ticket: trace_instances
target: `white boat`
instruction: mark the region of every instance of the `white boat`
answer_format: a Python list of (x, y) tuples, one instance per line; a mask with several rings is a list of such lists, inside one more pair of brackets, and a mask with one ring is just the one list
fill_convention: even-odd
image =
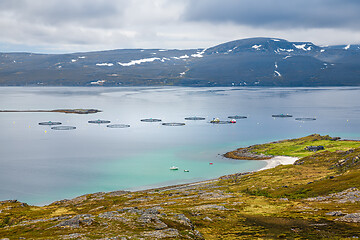
[(190, 171), (185, 169), (184, 172), (188, 172)]
[(178, 170), (179, 168), (175, 166), (173, 166), (169, 168), (171, 169), (169, 170)]

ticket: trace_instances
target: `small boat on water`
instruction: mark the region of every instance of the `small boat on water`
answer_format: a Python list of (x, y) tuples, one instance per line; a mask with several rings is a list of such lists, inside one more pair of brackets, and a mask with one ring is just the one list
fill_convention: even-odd
[(232, 119), (228, 122), (232, 123), (236, 123), (236, 119)]
[(179, 168), (175, 166), (173, 166), (169, 168), (171, 169), (169, 170), (178, 170)]
[(212, 123), (219, 123), (220, 121), (220, 119), (218, 118), (214, 118), (209, 122)]
[(184, 172), (188, 172), (190, 171), (185, 169)]

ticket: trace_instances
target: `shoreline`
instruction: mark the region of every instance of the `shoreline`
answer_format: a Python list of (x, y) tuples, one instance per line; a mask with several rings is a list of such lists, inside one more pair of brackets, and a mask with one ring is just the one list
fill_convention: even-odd
[[(75, 198), (57, 200), (49, 203), (43, 204), (36, 204), (31, 206), (37, 206), (41, 207), (48, 206), (55, 204), (59, 202), (68, 201), (72, 201), (79, 198), (79, 197), (91, 195), (101, 193), (106, 194), (110, 194), (120, 192), (125, 192), (129, 194), (133, 193), (148, 192), (156, 191), (161, 192), (163, 191), (176, 190), (196, 186), (204, 184), (212, 183), (229, 177), (235, 175), (246, 175), (265, 170), (269, 169), (274, 168), (280, 165), (289, 165), (293, 163), (300, 158), (295, 157), (283, 156), (274, 156), (273, 158), (264, 160), (256, 160), (252, 159), (248, 160), (242, 159), (240, 161), (244, 160), (245, 161), (259, 161), (266, 162), (266, 166), (257, 170), (249, 172), (237, 172), (230, 174), (224, 175), (219, 177), (213, 178), (197, 181), (186, 183), (182, 183), (178, 184), (161, 186), (157, 187), (152, 187), (136, 190), (118, 190), (106, 192), (98, 192), (88, 193), (74, 197)], [(4, 200), (0, 200), (0, 202), (9, 201), (17, 201), (19, 200), (6, 199)], [(230, 160), (234, 160), (239, 161), (239, 160), (231, 158), (227, 158)], [(27, 204), (26, 202), (23, 203)]]

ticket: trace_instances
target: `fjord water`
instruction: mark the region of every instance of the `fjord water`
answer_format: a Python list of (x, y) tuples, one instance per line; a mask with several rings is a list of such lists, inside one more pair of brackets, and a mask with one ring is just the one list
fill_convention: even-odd
[[(283, 139), (306, 136), (313, 133), (326, 134), (351, 139), (360, 139), (360, 88), (349, 87), (343, 88), (192, 88), (170, 87), (149, 88), (53, 87), (1, 87), (0, 92), (0, 110), (9, 110), (84, 108), (94, 108), (104, 110), (100, 113), (85, 115), (54, 113), (0, 113), (0, 200), (15, 199), (32, 204), (43, 204), (62, 199), (100, 191), (133, 190), (196, 181), (218, 177), (227, 174), (257, 170), (265, 166), (263, 161), (237, 161), (223, 158), (221, 154), (239, 147)], [(66, 125), (76, 126), (77, 130), (65, 131), (51, 130), (49, 126), (39, 126), (38, 123), (44, 121), (59, 121)], [(249, 118), (238, 120), (237, 124), (215, 125), (208, 123), (214, 116), (226, 121), (229, 115), (244, 115)], [(113, 123), (130, 124), (131, 128), (111, 129), (105, 125), (89, 124), (88, 120), (109, 119)], [(145, 118), (159, 118), (166, 122), (185, 122), (186, 126), (170, 127), (155, 123), (144, 123), (139, 120)], [(301, 122), (295, 121), (294, 117), (317, 117), (316, 121)], [(206, 121), (187, 121), (183, 119), (190, 116), (199, 116), (206, 117)], [(274, 119), (271, 114), (292, 114), (294, 118)], [(170, 166), (178, 166), (180, 171), (169, 171)]]

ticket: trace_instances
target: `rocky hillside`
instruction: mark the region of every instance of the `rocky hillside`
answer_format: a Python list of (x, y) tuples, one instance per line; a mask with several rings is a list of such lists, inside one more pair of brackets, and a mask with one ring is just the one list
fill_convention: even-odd
[[(269, 156), (274, 149), (282, 149), (294, 156), (307, 155), (292, 165), (286, 165), (258, 172), (229, 175), (219, 179), (198, 183), (134, 192), (122, 192), (98, 193), (81, 196), (71, 200), (64, 200), (42, 207), (31, 206), (12, 200), (0, 202), (0, 238), (17, 239), (351, 239), (360, 237), (360, 142), (352, 141), (342, 141), (324, 136), (313, 135), (303, 138), (253, 146), (252, 152), (260, 151)], [(301, 147), (309, 143), (313, 145), (322, 144), (326, 149), (315, 153), (307, 151)], [(292, 148), (298, 149), (291, 153)]]
[(360, 85), (360, 45), (335, 46), (321, 47), (309, 42), (290, 42), (282, 39), (266, 38), (251, 38), (226, 43), (206, 49), (191, 49), (187, 50), (165, 49), (126, 49), (96, 52), (64, 54), (5, 53), (0, 53), (0, 85), (7, 86), (24, 85), (79, 86), (146, 86), (167, 85), (190, 86), (356, 86)]

